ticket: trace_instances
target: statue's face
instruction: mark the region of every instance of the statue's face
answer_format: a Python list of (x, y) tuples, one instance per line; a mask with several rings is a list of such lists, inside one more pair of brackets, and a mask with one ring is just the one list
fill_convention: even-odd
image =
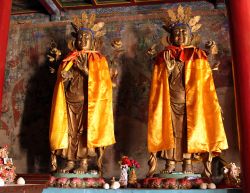
[(191, 41), (191, 33), (189, 28), (187, 28), (189, 27), (185, 25), (182, 25), (174, 27), (174, 29), (173, 29), (171, 34), (172, 42), (175, 46), (186, 46), (190, 45)]
[(89, 31), (84, 31), (80, 30), (79, 32), (78, 30), (76, 41), (76, 46), (78, 50), (90, 50), (92, 46), (93, 41), (92, 37), (92, 33)]

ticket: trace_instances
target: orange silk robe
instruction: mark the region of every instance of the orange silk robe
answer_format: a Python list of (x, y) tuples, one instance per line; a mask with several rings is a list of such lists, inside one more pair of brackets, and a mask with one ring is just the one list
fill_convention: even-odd
[[(110, 76), (107, 62), (104, 56), (99, 53), (95, 51), (81, 51), (88, 54), (88, 65), (89, 69), (88, 82), (88, 98), (87, 139), (87, 145), (89, 148), (102, 147), (114, 144), (115, 143), (114, 130), (113, 120), (112, 97), (112, 84)], [(77, 57), (79, 52), (76, 51), (71, 54), (65, 59), (63, 61), (58, 70), (57, 81), (55, 87), (53, 96), (51, 113), (50, 124), (50, 144), (51, 150), (63, 149), (68, 147), (68, 121), (64, 88), (63, 80), (61, 74), (62, 70), (67, 71), (72, 67), (74, 61)]]
[[(221, 112), (221, 108), (219, 104), (213, 80), (211, 68), (210, 67), (205, 52), (195, 47), (187, 47), (183, 48), (170, 46), (165, 49), (170, 50), (172, 59), (177, 59), (184, 62), (185, 76), (186, 109), (187, 117), (187, 153), (216, 152), (220, 152), (228, 147), (227, 141), (222, 120)], [(149, 105), (148, 130), (148, 148), (149, 152), (156, 152), (164, 150), (168, 150), (174, 148), (174, 140), (171, 116), (171, 111), (169, 89), (168, 74), (163, 57), (163, 51), (157, 57), (154, 67), (150, 94)]]

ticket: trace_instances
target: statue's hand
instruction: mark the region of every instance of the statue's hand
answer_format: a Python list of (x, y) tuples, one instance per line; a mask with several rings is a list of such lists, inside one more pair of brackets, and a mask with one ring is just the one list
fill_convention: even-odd
[(63, 79), (63, 81), (65, 81), (69, 80), (73, 78), (73, 74), (69, 71), (63, 71), (62, 70), (61, 75)]
[(89, 71), (87, 64), (84, 64), (83, 69), (83, 70), (86, 76), (87, 75), (88, 77)]
[(170, 72), (174, 69), (175, 65), (175, 61), (174, 63), (171, 59), (170, 61), (170, 51), (165, 51), (163, 55), (164, 57), (165, 64), (168, 71)]
[(88, 70), (89, 72), (87, 60), (87, 55), (85, 54), (86, 55), (80, 54), (76, 61), (76, 63), (79, 68), (80, 69), (84, 71), (82, 72), (86, 73), (84, 74), (88, 76), (89, 73)]
[(218, 54), (218, 49), (217, 45), (215, 41), (210, 41), (212, 40), (208, 41), (207, 41), (205, 45), (205, 48), (208, 49), (208, 54), (209, 54), (213, 55)]
[(116, 81), (118, 74), (118, 69), (116, 68), (110, 68), (110, 75), (112, 83), (112, 86), (114, 87), (118, 86), (116, 85)]
[(110, 76), (112, 80), (116, 78), (118, 76), (118, 72), (117, 68), (110, 68)]
[(147, 54), (151, 56), (155, 56), (157, 52), (156, 49), (156, 44), (154, 44), (147, 50)]
[(51, 74), (55, 73), (56, 69), (55, 71), (55, 68), (49, 67), (50, 72)]

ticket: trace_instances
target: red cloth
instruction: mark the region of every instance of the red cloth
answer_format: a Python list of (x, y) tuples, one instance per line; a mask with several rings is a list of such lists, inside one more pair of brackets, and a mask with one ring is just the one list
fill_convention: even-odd
[[(1, 34), (0, 39), (0, 108), (2, 105), (2, 96), (4, 81), (5, 66), (6, 60), (6, 55), (8, 39), (8, 35), (9, 29), (10, 19), (11, 7), (12, 1), (10, 0), (3, 0), (1, 1), (0, 12), (0, 30)], [(0, 113), (1, 115), (1, 110)]]

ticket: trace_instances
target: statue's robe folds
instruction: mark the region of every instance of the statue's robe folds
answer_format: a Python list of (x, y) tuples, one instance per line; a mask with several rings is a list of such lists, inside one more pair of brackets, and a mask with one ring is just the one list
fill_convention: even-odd
[[(228, 146), (221, 115), (221, 108), (219, 104), (213, 80), (211, 69), (207, 60), (206, 53), (200, 49), (191, 46), (187, 47), (182, 47), (168, 46), (165, 51), (169, 49), (171, 53), (170, 55), (171, 59), (178, 60), (184, 63), (184, 76), (186, 101), (187, 147), (187, 153), (197, 153), (210, 152), (219, 153), (223, 150), (228, 148)], [(175, 141), (171, 116), (171, 110), (168, 74), (163, 55), (164, 51), (157, 56), (154, 66), (149, 102), (148, 133), (148, 151), (154, 153), (160, 151), (173, 149), (175, 146)]]
[[(112, 84), (110, 76), (107, 62), (104, 56), (99, 53), (95, 51), (80, 51), (83, 53), (87, 53), (88, 61), (89, 74), (88, 75), (88, 90), (87, 119), (87, 147), (90, 148), (103, 147), (111, 145), (115, 143), (114, 130), (113, 118), (112, 99)], [(51, 151), (64, 149), (68, 148), (68, 138), (69, 130), (67, 108), (64, 84), (61, 74), (62, 71), (69, 71), (73, 65), (74, 62), (77, 58), (80, 52), (76, 51), (70, 54), (62, 63), (59, 67), (57, 77), (57, 81), (55, 87), (53, 96), (51, 113), (50, 126), (50, 131), (49, 135)]]

